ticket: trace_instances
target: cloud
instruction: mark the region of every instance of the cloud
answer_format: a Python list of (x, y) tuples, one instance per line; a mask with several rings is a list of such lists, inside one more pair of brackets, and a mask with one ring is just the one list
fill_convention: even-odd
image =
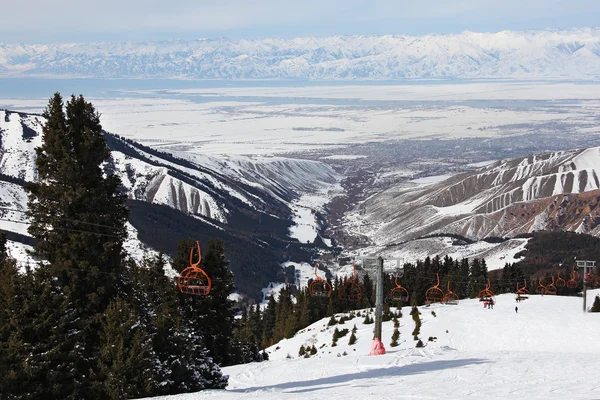
[(4, 3), (0, 15), (0, 40), (9, 41), (25, 38), (42, 40), (57, 37), (77, 42), (80, 37), (108, 37), (155, 39), (160, 36), (193, 35), (197, 37), (222, 36), (238, 33), (254, 36), (264, 34), (279, 35), (362, 34), (369, 33), (420, 33), (425, 29), (430, 31), (479, 30), (539, 28), (542, 23), (557, 23), (563, 27), (586, 24), (600, 16), (600, 1), (594, 0), (407, 0), (240, 0), (143, 0), (114, 0), (92, 1), (70, 0), (21, 0)]

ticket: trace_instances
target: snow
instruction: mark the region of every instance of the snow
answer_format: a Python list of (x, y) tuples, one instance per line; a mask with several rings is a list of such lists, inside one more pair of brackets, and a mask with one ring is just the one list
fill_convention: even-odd
[[(427, 346), (417, 350), (411, 333), (415, 326), (407, 307), (400, 319), (400, 346), (390, 347), (393, 321), (383, 322), (382, 337), (387, 353), (379, 356), (369, 356), (374, 325), (363, 325), (363, 315), (332, 327), (327, 327), (328, 317), (304, 329), (292, 338), (286, 339), (267, 349), (270, 361), (225, 367), (222, 372), (229, 375), (229, 385), (226, 390), (213, 390), (155, 398), (179, 400), (205, 399), (220, 400), (259, 398), (264, 399), (297, 399), (316, 398), (339, 399), (423, 399), (446, 398), (451, 399), (480, 398), (499, 399), (511, 398), (546, 399), (595, 399), (600, 397), (600, 380), (596, 373), (600, 364), (600, 342), (594, 339), (600, 328), (600, 314), (582, 313), (582, 298), (532, 295), (529, 299), (519, 303), (515, 314), (514, 294), (497, 295), (495, 309), (485, 309), (478, 300), (461, 300), (458, 306), (433, 305), (419, 308), (423, 322), (418, 336)], [(349, 334), (338, 340), (338, 346), (332, 347), (333, 329), (351, 328), (355, 325), (357, 340), (355, 345), (348, 345)], [(308, 358), (298, 357), (299, 346), (314, 345), (318, 350), (318, 354)], [(586, 301), (589, 308), (599, 290), (590, 290)]]
[[(292, 219), (294, 223), (289, 229), (289, 236), (296, 239), (302, 243), (313, 242), (316, 238), (321, 228), (315, 214), (316, 211), (323, 212), (323, 208), (335, 194), (340, 193), (341, 187), (338, 182), (320, 188), (315, 194), (304, 194), (290, 205), (293, 215)], [(327, 240), (326, 244), (331, 242)]]
[(249, 79), (351, 80), (452, 79), (526, 79), (591, 80), (598, 79), (600, 59), (600, 28), (576, 28), (565, 30), (554, 29), (516, 32), (477, 33), (466, 31), (459, 34), (411, 36), (404, 35), (307, 37), (286, 39), (270, 38), (251, 40), (233, 40), (221, 38), (206, 40), (176, 40), (156, 42), (118, 42), (54, 44), (0, 44), (0, 75), (7, 77), (41, 77), (222, 79), (244, 80)]
[(429, 176), (421, 178), (410, 180), (409, 182), (420, 185), (430, 185), (441, 182), (455, 175), (453, 174), (442, 174), (444, 175)]

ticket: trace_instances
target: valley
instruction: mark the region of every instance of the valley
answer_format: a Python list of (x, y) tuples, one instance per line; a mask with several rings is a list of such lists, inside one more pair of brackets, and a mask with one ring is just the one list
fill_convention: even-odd
[[(247, 234), (250, 224), (264, 223), (264, 233), (278, 239), (270, 244), (275, 252), (269, 262), (283, 261), (308, 262), (313, 258), (330, 259), (328, 266), (334, 273), (339, 267), (337, 257), (348, 259), (361, 255), (381, 252), (411, 260), (429, 255), (487, 256), (497, 260), (489, 269), (502, 268), (523, 245), (522, 239), (497, 245), (466, 245), (459, 250), (453, 240), (425, 238), (429, 235), (458, 234), (475, 241), (490, 236), (512, 236), (529, 230), (526, 220), (518, 230), (486, 228), (475, 234), (463, 227), (479, 226), (478, 217), (461, 225), (456, 220), (467, 218), (453, 202), (445, 204), (446, 219), (433, 223), (425, 222), (435, 201), (420, 211), (417, 204), (405, 204), (412, 194), (451, 190), (452, 176), (474, 174), (497, 162), (551, 152), (563, 152), (600, 146), (600, 101), (595, 83), (520, 82), (428, 82), (421, 85), (335, 84), (285, 86), (265, 84), (199, 87), (186, 89), (179, 86), (169, 89), (132, 89), (130, 83), (90, 98), (101, 112), (104, 129), (136, 144), (140, 160), (132, 164), (130, 149), (113, 157), (116, 169), (124, 177), (133, 198), (193, 214), (205, 233), (241, 229)], [(31, 176), (31, 166), (7, 169), (24, 161), (22, 155), (33, 149), (34, 140), (7, 151), (8, 142), (3, 141), (3, 174), (24, 177)], [(0, 98), (0, 108), (35, 113), (43, 111), (45, 98)], [(245, 222), (232, 222), (229, 207), (222, 196), (226, 191), (246, 204), (253, 217)], [(289, 242), (312, 243), (319, 235), (326, 246), (310, 246), (294, 255), (284, 250)], [(274, 263), (266, 275), (253, 285), (253, 293), (271, 281), (281, 280)], [(411, 229), (408, 214), (418, 212), (421, 230)], [(498, 198), (506, 188), (489, 188)], [(544, 173), (554, 173), (559, 164), (547, 166)], [(147, 158), (159, 167), (144, 166)], [(145, 207), (140, 202), (132, 209), (142, 211)], [(170, 252), (164, 241), (158, 250)], [(532, 169), (531, 179), (542, 171)], [(176, 159), (164, 159), (164, 154), (172, 154)], [(234, 270), (244, 263), (234, 260)], [(199, 235), (196, 227), (187, 234)], [(141, 231), (139, 237), (153, 237)], [(198, 182), (189, 187), (191, 178)], [(580, 192), (569, 188), (565, 193)], [(42, 126), (36, 121), (32, 129)]]

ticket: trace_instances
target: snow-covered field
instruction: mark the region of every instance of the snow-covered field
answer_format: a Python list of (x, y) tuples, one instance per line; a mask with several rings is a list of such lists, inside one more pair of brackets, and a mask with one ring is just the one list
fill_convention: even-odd
[[(333, 327), (327, 327), (328, 319), (318, 321), (296, 335), (269, 348), (270, 361), (227, 367), (222, 370), (230, 376), (228, 389), (164, 397), (177, 400), (206, 399), (220, 400), (239, 399), (463, 399), (512, 399), (516, 398), (539, 399), (600, 399), (600, 341), (596, 340), (600, 327), (600, 314), (582, 313), (582, 297), (533, 296), (519, 304), (516, 314), (514, 294), (498, 295), (495, 309), (485, 309), (478, 300), (463, 300), (456, 306), (435, 305), (419, 308), (423, 322), (419, 336), (427, 346), (417, 350), (411, 333), (415, 326), (408, 309), (404, 308), (400, 323), (399, 347), (390, 347), (393, 321), (383, 323), (383, 341), (388, 353), (381, 356), (369, 356), (374, 325), (364, 325), (362, 316)], [(356, 345), (348, 345), (349, 334), (339, 339), (337, 346), (332, 347), (333, 328), (351, 330), (354, 325), (358, 328)], [(298, 357), (299, 346), (314, 345), (318, 350), (317, 354), (309, 358)], [(588, 291), (588, 308), (592, 304), (594, 297), (600, 290)]]
[[(268, 155), (291, 152), (341, 148), (359, 143), (422, 138), (442, 138), (495, 137), (545, 131), (560, 123), (563, 130), (576, 129), (580, 133), (599, 133), (595, 119), (600, 109), (600, 97), (597, 84), (502, 82), (483, 83), (404, 85), (352, 85), (344, 86), (274, 87), (222, 88), (155, 91), (151, 90), (127, 91), (108, 97), (89, 98), (101, 113), (103, 127), (109, 131), (157, 148), (211, 155)], [(40, 113), (48, 99), (0, 98), (0, 108)]]

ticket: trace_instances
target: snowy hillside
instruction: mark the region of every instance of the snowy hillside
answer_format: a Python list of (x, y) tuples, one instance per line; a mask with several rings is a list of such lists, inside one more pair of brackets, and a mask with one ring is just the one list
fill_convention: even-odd
[(596, 236), (600, 234), (598, 199), (600, 191), (600, 148), (593, 148), (534, 155), (523, 158), (500, 161), (471, 173), (458, 175), (427, 185), (414, 182), (393, 187), (386, 191), (376, 194), (363, 203), (355, 214), (347, 216), (348, 226), (366, 225), (361, 231), (372, 238), (379, 244), (391, 244), (432, 234), (457, 234), (476, 240), (492, 236), (503, 237), (542, 230), (569, 230)]
[[(498, 295), (494, 309), (485, 309), (478, 300), (463, 300), (456, 306), (435, 305), (420, 308), (422, 323), (419, 338), (427, 345), (417, 350), (412, 334), (415, 325), (409, 313), (410, 308), (404, 308), (400, 323), (399, 347), (390, 347), (393, 321), (383, 323), (383, 341), (388, 354), (380, 356), (369, 356), (374, 325), (363, 325), (364, 315), (331, 327), (327, 326), (328, 319), (321, 320), (301, 331), (293, 338), (284, 340), (268, 349), (270, 361), (227, 367), (222, 370), (230, 376), (228, 389), (162, 397), (162, 399), (207, 399), (220, 400), (256, 398), (265, 399), (304, 399), (309, 398), (348, 399), (447, 399), (483, 398), (496, 399), (517, 398), (540, 399), (596, 399), (600, 397), (600, 380), (596, 373), (600, 363), (600, 343), (594, 339), (600, 327), (600, 314), (582, 313), (582, 299), (577, 297), (533, 296), (519, 304), (517, 314), (513, 294)], [(348, 344), (349, 333), (338, 340), (337, 346), (332, 347), (333, 329), (351, 329), (355, 324), (358, 341), (353, 345)], [(317, 354), (308, 358), (298, 357), (299, 347), (308, 345), (317, 347)], [(588, 291), (588, 307), (600, 291)]]
[(547, 30), (516, 32), (480, 33), (466, 31), (460, 34), (413, 36), (338, 36), (321, 38), (309, 37), (290, 39), (233, 40), (221, 39), (179, 40), (156, 42), (113, 42), (54, 44), (0, 44), (0, 76), (160, 78), (237, 79), (310, 79), (320, 80), (436, 78), (504, 78), (597, 79), (600, 75), (600, 28), (579, 28), (570, 30)]

